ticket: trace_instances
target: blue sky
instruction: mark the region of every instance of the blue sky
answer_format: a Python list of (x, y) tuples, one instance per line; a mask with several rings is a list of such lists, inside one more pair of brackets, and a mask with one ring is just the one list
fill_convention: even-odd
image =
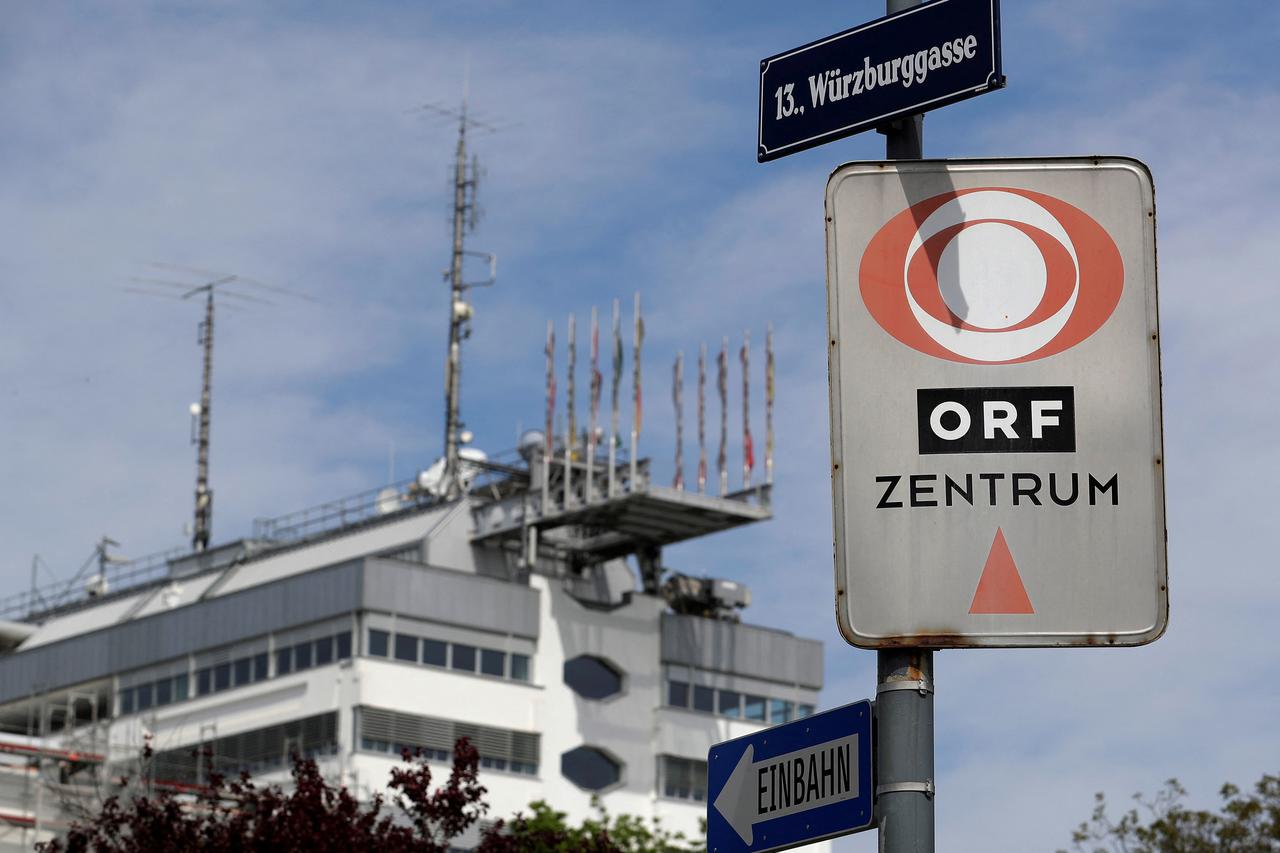
[[(66, 578), (108, 533), (132, 556), (183, 544), (195, 469), (186, 406), (199, 395), (193, 307), (120, 292), (154, 260), (246, 274), (319, 297), (219, 316), (212, 460), (215, 541), (249, 534), (253, 517), (279, 514), (382, 484), (393, 445), (398, 477), (432, 462), (441, 444), (448, 166), (455, 136), (448, 122), (411, 109), (459, 101), (468, 64), (474, 109), (506, 129), (474, 140), (486, 174), (480, 197), (486, 214), (470, 246), (499, 254), (499, 285), (476, 295), (475, 333), (467, 346), (464, 415), (485, 450), (512, 448), (519, 428), (542, 423), (544, 328), (641, 293), (646, 307), (646, 436), (660, 478), (670, 476), (671, 421), (668, 378), (673, 354), (775, 324), (779, 368), (776, 521), (669, 551), (673, 568), (744, 579), (755, 593), (749, 617), (825, 641), (829, 706), (874, 692), (874, 655), (844, 646), (832, 618), (822, 202), (827, 174), (842, 161), (880, 158), (884, 140), (871, 133), (760, 166), (754, 160), (758, 59), (882, 15), (879, 3), (804, 4), (222, 3), (10, 4), (0, 45), (0, 418), (8, 451), (0, 457), (0, 576), (7, 591), (26, 588), (33, 553)], [(1006, 2), (1003, 16), (1006, 89), (930, 114), (924, 143), (928, 156), (1115, 154), (1142, 158), (1155, 174), (1158, 208), (1172, 611), (1168, 635), (1144, 650), (945, 652), (937, 655), (940, 849), (961, 851), (1054, 850), (1102, 789), (1119, 802), (1176, 774), (1205, 805), (1223, 781), (1253, 782), (1280, 757), (1273, 613), (1280, 606), (1271, 505), (1277, 465), (1274, 319), (1280, 306), (1270, 248), (1280, 227), (1275, 141), (1280, 135), (1279, 12), (1273, 3)], [(874, 850), (870, 834), (843, 842), (841, 850)], [(692, 388), (686, 388), (686, 451), (692, 444)]]

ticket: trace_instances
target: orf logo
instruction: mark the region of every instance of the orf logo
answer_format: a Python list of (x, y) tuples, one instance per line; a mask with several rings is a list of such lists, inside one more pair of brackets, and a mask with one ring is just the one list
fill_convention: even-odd
[(992, 187), (953, 191), (922, 201), (894, 216), (870, 241), (859, 270), (861, 297), (878, 324), (897, 340), (923, 353), (952, 361), (980, 364), (1031, 362), (1063, 351), (1086, 339), (1103, 325), (1117, 306), (1123, 286), (1123, 265), (1114, 241), (1094, 219), (1063, 200), (1025, 189)]

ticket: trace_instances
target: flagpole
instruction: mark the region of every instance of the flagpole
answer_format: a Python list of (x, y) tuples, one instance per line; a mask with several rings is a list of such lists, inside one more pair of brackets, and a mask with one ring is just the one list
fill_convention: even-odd
[(720, 401), (720, 441), (717, 461), (720, 490), (720, 496), (725, 496), (728, 491), (727, 458), (727, 406), (728, 340), (727, 336), (722, 339), (722, 348), (718, 358), (718, 378), (717, 382)]
[(630, 458), (630, 489), (633, 493), (637, 489), (638, 451), (638, 441), (642, 417), (641, 364), (641, 347), (643, 335), (643, 326), (640, 310), (640, 294), (636, 291), (634, 299), (634, 318), (633, 341), (634, 346), (633, 365), (633, 421), (631, 433)]
[(566, 394), (567, 416), (564, 455), (564, 493), (563, 508), (568, 509), (571, 501), (572, 453), (576, 428), (574, 409), (576, 354), (576, 335), (575, 316), (571, 313), (568, 318), (567, 341), (567, 373)]
[(705, 437), (705, 418), (706, 344), (701, 343), (699, 353), (698, 376), (698, 436), (699, 448), (698, 481), (698, 494), (705, 494), (707, 474), (707, 463)]
[(554, 332), (554, 322), (549, 320), (547, 326), (546, 359), (546, 402), (545, 447), (543, 462), (542, 501), (541, 514), (549, 513), (550, 491), (550, 470), (554, 453), (554, 425), (555, 391), (554, 354), (555, 349)]
[(750, 489), (754, 460), (753, 446), (749, 420), (749, 379), (750, 375), (749, 366), (749, 330), (744, 330), (743, 344), (739, 354), (742, 367), (742, 420), (743, 442), (743, 490)]
[(683, 352), (678, 352), (673, 367), (673, 385), (672, 396), (675, 413), (675, 472), (673, 484), (677, 490), (684, 490), (682, 449), (683, 439), (683, 410), (682, 403), (683, 381)]
[(765, 460), (765, 483), (771, 485), (773, 481), (774, 447), (774, 427), (773, 423), (775, 384), (775, 361), (773, 343), (773, 330), (771, 322), (768, 326), (766, 342), (766, 383), (765, 387), (766, 401), (766, 437)]
[(591, 503), (593, 495), (593, 467), (595, 451), (597, 411), (600, 381), (598, 368), (599, 344), (598, 314), (597, 308), (593, 306), (591, 312), (591, 373), (589, 419), (589, 428), (587, 440), (586, 475), (586, 502)]
[(613, 330), (614, 340), (612, 382), (612, 407), (608, 459), (609, 463), (608, 480), (608, 495), (611, 499), (615, 494), (616, 451), (620, 426), (619, 397), (622, 362), (622, 348), (619, 299), (614, 298), (613, 303)]

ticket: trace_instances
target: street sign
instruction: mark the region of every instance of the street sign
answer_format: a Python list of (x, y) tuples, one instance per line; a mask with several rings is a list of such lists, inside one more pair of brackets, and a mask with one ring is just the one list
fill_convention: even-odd
[(845, 639), (860, 647), (1124, 646), (1148, 643), (1164, 632), (1168, 610), (1153, 185), (1148, 169), (1135, 159), (1095, 158), (863, 162), (844, 165), (829, 178), (826, 195), (830, 372), (837, 621)]
[(935, 0), (768, 58), (761, 61), (758, 162), (764, 162), (883, 125), (895, 119), (936, 108), (1002, 87), (998, 0)]
[(712, 746), (708, 756), (708, 853), (765, 853), (858, 831), (871, 827), (873, 791), (871, 725), (871, 703), (865, 700)]

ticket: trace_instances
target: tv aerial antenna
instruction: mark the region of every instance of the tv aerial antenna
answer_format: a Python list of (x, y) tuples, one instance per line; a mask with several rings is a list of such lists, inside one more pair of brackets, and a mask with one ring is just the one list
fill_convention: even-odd
[[(450, 287), (449, 334), (446, 364), (445, 403), (445, 439), (443, 483), (446, 499), (457, 499), (463, 490), (460, 456), (461, 446), (471, 440), (472, 435), (465, 427), (460, 415), (461, 367), (461, 343), (469, 337), (474, 310), (466, 295), (471, 288), (492, 286), (496, 280), (496, 254), (465, 249), (465, 235), (476, 228), (480, 213), (477, 203), (477, 190), (482, 173), (475, 155), (468, 163), (467, 132), (496, 133), (502, 128), (470, 115), (464, 87), (464, 96), (458, 110), (425, 103), (412, 112), (429, 112), (457, 121), (458, 138), (452, 176), (452, 250), (450, 266), (442, 275)], [(464, 282), (463, 263), (467, 256), (482, 258), (488, 263), (489, 275), (485, 281)]]
[(309, 295), (244, 276), (161, 262), (151, 262), (149, 266), (189, 280), (134, 276), (129, 280), (144, 287), (121, 288), (128, 292), (192, 302), (204, 295), (204, 319), (198, 325), (197, 344), (202, 347), (202, 381), (200, 402), (191, 404), (192, 428), (191, 443), (197, 446), (197, 469), (192, 546), (195, 552), (207, 550), (210, 537), (213, 493), (209, 486), (209, 462), (215, 306), (235, 310), (242, 310), (254, 304), (271, 306), (277, 303), (265, 296), (294, 298), (314, 302), (318, 300)]

